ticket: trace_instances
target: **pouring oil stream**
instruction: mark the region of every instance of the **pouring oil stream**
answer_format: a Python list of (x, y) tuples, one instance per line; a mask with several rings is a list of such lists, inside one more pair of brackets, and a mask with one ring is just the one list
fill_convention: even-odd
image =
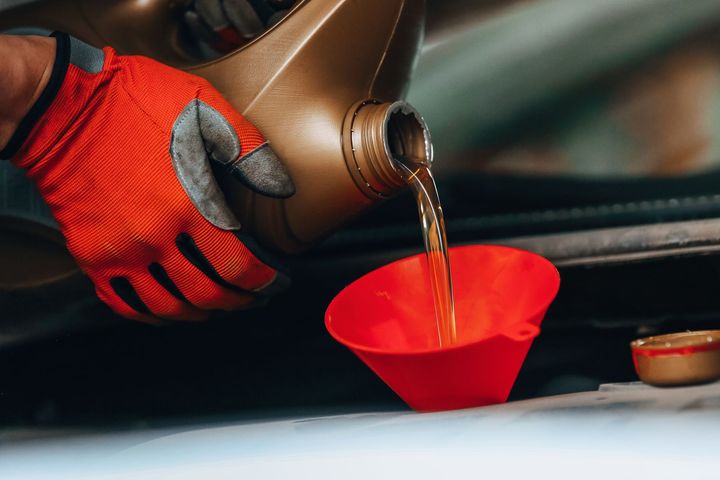
[(415, 194), (425, 247), (436, 316), (439, 343), (441, 347), (450, 345), (456, 342), (457, 338), (453, 292), (444, 217), (436, 185), (429, 166), (423, 163), (414, 163), (406, 164), (396, 160), (395, 165)]

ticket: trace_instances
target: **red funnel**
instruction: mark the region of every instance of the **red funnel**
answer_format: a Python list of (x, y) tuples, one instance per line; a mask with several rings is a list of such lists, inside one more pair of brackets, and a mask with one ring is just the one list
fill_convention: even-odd
[(549, 261), (533, 253), (511, 248), (492, 246), (468, 246), (449, 249), (456, 307), (458, 343), (441, 349), (439, 345), (433, 302), (429, 284), (425, 253), (388, 264), (358, 279), (339, 293), (327, 309), (325, 323), (331, 335), (354, 352), (410, 406), (419, 412), (464, 408), (505, 402), (546, 311), (559, 289), (559, 273)]

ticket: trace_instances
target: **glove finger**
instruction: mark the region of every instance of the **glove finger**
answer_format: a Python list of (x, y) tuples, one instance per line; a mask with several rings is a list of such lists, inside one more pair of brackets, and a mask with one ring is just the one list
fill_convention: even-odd
[(210, 45), (213, 45), (217, 43), (219, 39), (218, 35), (204, 22), (202, 20), (196, 12), (192, 11), (187, 11), (184, 15), (184, 19), (185, 23), (197, 39)]
[(233, 234), (250, 252), (254, 256), (261, 262), (282, 273), (286, 276), (288, 276), (289, 272), (286, 266), (278, 256), (269, 252), (260, 246), (258, 242), (250, 235), (242, 231), (237, 230), (232, 232)]
[(267, 23), (267, 28), (270, 28), (274, 26), (282, 20), (289, 12), (289, 10), (280, 10), (282, 11), (275, 12), (269, 19)]
[(214, 273), (218, 278), (213, 279), (218, 283), (237, 288), (255, 293), (266, 294), (274, 293), (289, 283), (287, 276), (259, 260), (240, 240), (236, 235), (231, 232), (214, 231), (207, 235), (197, 237), (195, 247), (208, 262)]
[[(212, 89), (204, 89), (201, 94), (198, 110), (199, 125), (205, 146), (214, 161), (220, 164), (235, 178), (252, 190), (266, 196), (277, 198), (286, 198), (295, 194), (295, 186), (287, 170), (261, 134), (251, 123), (240, 114), (217, 92)], [(228, 139), (228, 130), (235, 133), (238, 138)]]
[(270, 16), (274, 13), (275, 9), (269, 4), (267, 0), (245, 0), (252, 6), (263, 25), (267, 25), (268, 20)]
[(208, 277), (178, 252), (177, 256), (164, 262), (169, 277), (192, 305), (203, 310), (234, 310), (245, 308), (254, 303), (255, 299), (250, 293), (243, 293), (226, 288), (215, 282)]
[[(233, 28), (229, 26), (213, 29), (195, 11), (187, 11), (184, 15), (184, 21), (191, 33), (195, 38), (197, 43), (196, 47), (202, 55), (209, 56), (217, 56), (218, 53), (225, 53), (233, 50), (245, 42)], [(208, 47), (211, 51), (207, 51)]]
[(165, 270), (160, 264), (152, 264), (149, 277), (133, 279), (132, 283), (138, 294), (153, 315), (168, 320), (179, 320), (198, 321), (207, 319), (210, 313), (197, 308), (190, 303), (170, 279)]
[(295, 186), (280, 160), (267, 143), (266, 143), (231, 163), (230, 172), (234, 178), (247, 186), (252, 190), (263, 195), (274, 198), (288, 198), (295, 194)]
[[(113, 312), (122, 317), (150, 324), (157, 325), (161, 323), (158, 319), (154, 317), (150, 314), (141, 312), (134, 308), (114, 292), (114, 288), (108, 284), (107, 286), (103, 283), (93, 280), (96, 286), (96, 293), (99, 299), (110, 307)], [(130, 300), (131, 304), (134, 301)]]
[(223, 5), (226, 16), (230, 23), (243, 38), (247, 40), (256, 37), (265, 31), (264, 24), (255, 8), (246, 0), (224, 0)]
[(214, 32), (230, 26), (230, 23), (222, 6), (221, 0), (195, 0), (195, 10), (202, 19)]
[(209, 43), (213, 48), (220, 52), (228, 52), (246, 43), (246, 39), (232, 24), (227, 16), (220, 0), (196, 0), (195, 5), (196, 11), (200, 21), (205, 24), (215, 37), (215, 41)]
[(270, 4), (273, 8), (277, 10), (281, 10), (288, 9), (293, 6), (294, 2), (294, 0), (266, 0), (268, 4)]

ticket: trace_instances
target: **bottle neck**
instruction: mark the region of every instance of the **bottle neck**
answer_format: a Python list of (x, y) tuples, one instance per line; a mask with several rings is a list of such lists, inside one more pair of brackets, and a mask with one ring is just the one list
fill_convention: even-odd
[(432, 163), (432, 145), (428, 128), (421, 115), (406, 102), (383, 103), (369, 100), (356, 104), (349, 112), (345, 122), (343, 137), (345, 156), (349, 169), (360, 189), (371, 198), (382, 198), (390, 196), (407, 185), (396, 163), (409, 165), (421, 163), (429, 165)]

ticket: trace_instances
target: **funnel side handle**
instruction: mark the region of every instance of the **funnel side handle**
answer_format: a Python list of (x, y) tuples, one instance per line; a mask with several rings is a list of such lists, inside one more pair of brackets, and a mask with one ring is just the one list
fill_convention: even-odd
[(504, 336), (514, 341), (521, 342), (533, 339), (538, 336), (540, 332), (540, 328), (536, 325), (529, 323), (519, 323), (511, 330), (503, 333), (503, 337)]

